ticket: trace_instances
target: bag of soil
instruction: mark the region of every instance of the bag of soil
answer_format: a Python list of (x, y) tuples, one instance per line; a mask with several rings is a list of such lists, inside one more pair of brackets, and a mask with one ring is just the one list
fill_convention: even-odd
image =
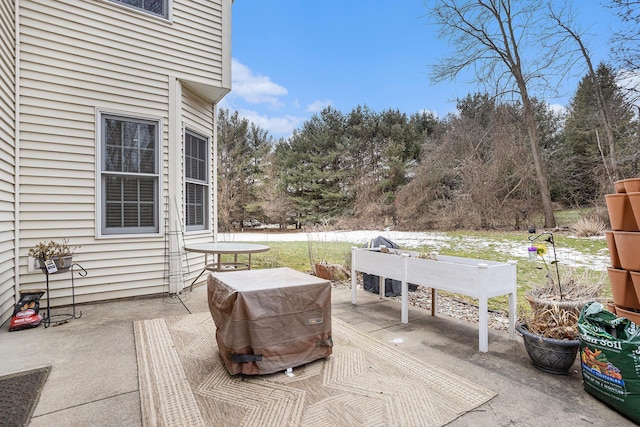
[(29, 291), (20, 291), (20, 298), (15, 308), (10, 322), (9, 331), (16, 331), (39, 326), (42, 321), (42, 317), (39, 313), (40, 305), (40, 298), (44, 295), (45, 291), (35, 290)]
[(640, 327), (626, 318), (616, 316), (604, 308), (600, 302), (592, 302), (585, 305), (580, 315), (578, 326), (580, 337), (580, 352), (583, 382), (583, 386), (586, 391), (637, 423), (640, 423)]

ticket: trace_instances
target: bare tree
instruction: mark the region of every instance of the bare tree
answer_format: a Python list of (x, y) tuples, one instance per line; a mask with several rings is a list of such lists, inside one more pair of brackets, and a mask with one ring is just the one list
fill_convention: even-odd
[(523, 107), (523, 115), (543, 208), (546, 227), (556, 227), (546, 168), (542, 160), (540, 139), (538, 133), (535, 108), (532, 100), (533, 90), (554, 90), (549, 77), (562, 77), (562, 67), (567, 60), (566, 51), (552, 36), (543, 1), (537, 0), (437, 0), (430, 10), (440, 28), (440, 37), (448, 41), (453, 47), (453, 52), (433, 68), (432, 76), (436, 82), (454, 78), (464, 70), (469, 68), (474, 74), (474, 81), (486, 86), (498, 97), (505, 98), (508, 94), (517, 95)]
[[(486, 229), (529, 226), (525, 222), (540, 204), (532, 197), (537, 191), (528, 145), (520, 143), (526, 137), (520, 106), (506, 103), (496, 104), (487, 94), (476, 94), (457, 101), (458, 115), (450, 115), (444, 123), (445, 131), (431, 136), (423, 148), (420, 162), (412, 171), (413, 179), (398, 191), (396, 207), (398, 223), (402, 228), (415, 229), (449, 229), (463, 228)], [(536, 107), (539, 115), (545, 106), (539, 103)], [(546, 134), (546, 129), (541, 129), (541, 133)]]
[(633, 72), (640, 70), (640, 0), (610, 0), (611, 4), (610, 6), (618, 17), (620, 21), (612, 38), (613, 45), (611, 49), (614, 56), (618, 61), (622, 69)]
[[(593, 66), (588, 49), (583, 42), (582, 37), (578, 29), (573, 27), (574, 23), (570, 9), (564, 13), (558, 13), (554, 11), (552, 3), (548, 2), (548, 8), (550, 17), (567, 35), (572, 40), (578, 45), (579, 51), (585, 61), (588, 71), (588, 75), (592, 82), (599, 115), (604, 127), (608, 146), (609, 161), (611, 168), (609, 175), (609, 179), (611, 184), (618, 179), (618, 171), (616, 157), (615, 139), (604, 95), (602, 91), (601, 85), (597, 78), (596, 72)], [(609, 171), (605, 162), (605, 169)], [(563, 19), (563, 15), (567, 17)]]

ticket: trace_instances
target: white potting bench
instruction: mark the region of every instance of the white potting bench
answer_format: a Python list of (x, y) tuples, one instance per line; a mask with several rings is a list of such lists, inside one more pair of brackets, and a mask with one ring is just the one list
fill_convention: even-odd
[(516, 261), (510, 261), (506, 263), (433, 254), (431, 259), (418, 258), (418, 253), (390, 249), (391, 253), (382, 253), (379, 248), (358, 248), (352, 247), (352, 305), (357, 303), (357, 272), (372, 274), (380, 277), (380, 296), (384, 297), (384, 278), (402, 281), (401, 306), (401, 323), (408, 323), (408, 284), (422, 285), (432, 288), (432, 315), (436, 314), (437, 290), (460, 294), (478, 299), (479, 311), (479, 352), (488, 352), (488, 299), (496, 296), (509, 295), (509, 339), (515, 340), (516, 298)]

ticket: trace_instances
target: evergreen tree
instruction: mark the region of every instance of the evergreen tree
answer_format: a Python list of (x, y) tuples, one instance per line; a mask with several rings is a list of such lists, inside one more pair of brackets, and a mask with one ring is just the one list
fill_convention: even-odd
[(218, 116), (218, 202), (219, 224), (229, 230), (234, 222), (241, 226), (249, 216), (260, 216), (260, 186), (262, 182), (264, 163), (272, 144), (271, 138), (265, 130), (241, 117), (236, 110), (232, 115), (228, 110), (220, 109)]
[(301, 130), (296, 130), (290, 138), (279, 143), (276, 149), (276, 156), (281, 167), (281, 176), (282, 184), (295, 206), (298, 226), (304, 223), (324, 223), (347, 213), (350, 206), (344, 183), (347, 171), (344, 160), (345, 156), (344, 136), (345, 118), (340, 112), (328, 106), (319, 115), (315, 115), (303, 125)]
[(616, 77), (611, 67), (601, 62), (596, 71), (596, 80), (599, 85), (604, 98), (605, 106), (612, 125), (617, 162), (613, 163), (608, 160), (611, 154), (605, 139), (605, 132), (596, 101), (596, 94), (593, 80), (588, 75), (582, 78), (571, 101), (565, 127), (566, 146), (563, 151), (563, 156), (567, 169), (564, 182), (565, 190), (573, 195), (574, 203), (578, 205), (592, 204), (604, 194), (610, 190), (614, 176), (622, 176), (628, 168), (629, 164), (624, 155), (628, 150), (630, 141), (629, 136), (632, 126), (633, 115), (624, 99), (624, 93), (616, 83)]

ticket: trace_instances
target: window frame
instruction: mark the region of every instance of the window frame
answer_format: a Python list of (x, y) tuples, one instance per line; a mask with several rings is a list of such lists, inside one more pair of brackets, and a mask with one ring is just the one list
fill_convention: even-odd
[[(184, 187), (183, 191), (184, 197), (184, 224), (186, 232), (197, 231), (204, 231), (210, 229), (210, 211), (209, 207), (211, 202), (211, 138), (206, 136), (202, 133), (191, 128), (185, 126), (183, 134), (184, 147), (183, 152), (183, 171)], [(188, 176), (187, 139), (188, 135), (198, 139), (204, 144), (204, 157), (202, 160), (195, 157), (195, 161), (200, 161), (204, 169), (204, 181)], [(202, 224), (189, 224), (189, 196), (188, 189), (190, 185), (194, 185), (199, 186), (202, 192), (203, 199), (202, 204)]]
[(163, 13), (159, 14), (146, 9), (133, 5), (125, 3), (124, 0), (109, 0), (109, 1), (118, 5), (129, 9), (147, 14), (151, 16), (165, 19), (170, 21), (171, 13), (170, 13), (172, 6), (172, 0), (162, 0), (163, 4)]
[[(162, 186), (162, 179), (163, 123), (162, 118), (136, 115), (127, 113), (108, 111), (97, 111), (97, 144), (96, 187), (97, 237), (149, 236), (156, 236), (161, 234)], [(143, 172), (110, 171), (105, 168), (107, 156), (107, 145), (105, 129), (107, 119), (113, 119), (144, 124), (151, 124), (155, 126), (154, 133), (155, 140), (154, 155), (155, 164), (153, 173)], [(107, 227), (107, 180), (109, 176), (138, 178), (150, 178), (154, 179), (153, 198), (153, 226), (119, 227)]]

